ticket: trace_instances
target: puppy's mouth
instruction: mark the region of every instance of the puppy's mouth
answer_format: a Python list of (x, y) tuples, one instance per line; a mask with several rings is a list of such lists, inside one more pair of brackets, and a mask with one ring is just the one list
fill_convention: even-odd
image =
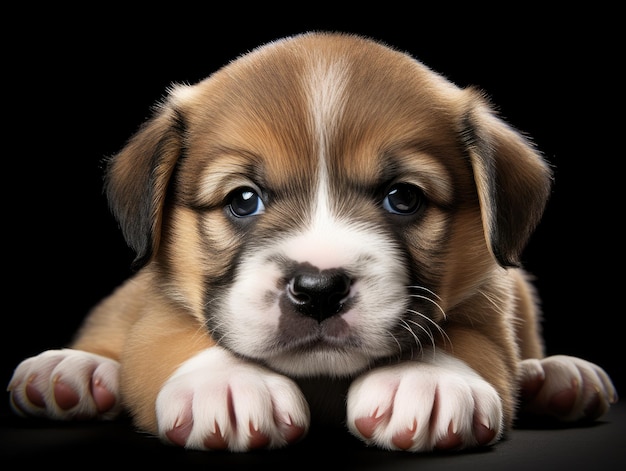
[(353, 280), (341, 270), (325, 270), (317, 273), (303, 272), (291, 278), (286, 288), (282, 293), (278, 301), (281, 314), (279, 319), (277, 343), (284, 349), (304, 349), (324, 347), (354, 347), (358, 343), (351, 331), (350, 326), (343, 316), (348, 313), (354, 302), (354, 297), (351, 291)]
[[(363, 342), (343, 317), (342, 313), (337, 313), (320, 321), (314, 318), (298, 313), (285, 314), (283, 311), (276, 334), (270, 343), (272, 347), (263, 356), (263, 360), (270, 366), (278, 370), (295, 377), (307, 377), (313, 375), (329, 375), (338, 377), (352, 374), (365, 368), (371, 362), (371, 357), (363, 347)], [(349, 312), (344, 315), (350, 316)]]
[(305, 350), (323, 348), (353, 348), (358, 347), (360, 342), (353, 334), (346, 320), (338, 313), (322, 320), (307, 316), (297, 312), (289, 313), (283, 312), (280, 321), (276, 340), (279, 348), (286, 350), (297, 350), (301, 352)]
[(406, 292), (402, 282), (384, 283), (390, 279), (395, 279), (397, 270), (372, 270), (377, 267), (388, 267), (381, 263), (366, 271), (359, 268), (362, 264), (352, 264), (348, 269), (346, 264), (338, 264), (333, 268), (319, 268), (309, 263), (295, 263), (279, 259), (273, 264), (249, 262), (229, 293), (228, 316), (222, 319), (214, 316), (208, 318), (209, 327), (223, 345), (242, 356), (260, 361), (277, 370), (293, 376), (328, 375), (349, 375), (368, 367), (371, 362), (398, 352), (401, 334), (397, 328), (399, 316), (406, 308)]

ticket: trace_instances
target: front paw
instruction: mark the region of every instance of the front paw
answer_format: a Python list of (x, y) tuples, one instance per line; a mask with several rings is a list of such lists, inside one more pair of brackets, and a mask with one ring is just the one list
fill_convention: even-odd
[(308, 406), (300, 390), (293, 381), (258, 365), (241, 360), (220, 347), (213, 347), (202, 352), (184, 363), (168, 380), (158, 394), (156, 405), (159, 435), (164, 441), (193, 449), (228, 449), (232, 451), (242, 451), (261, 448), (276, 448), (298, 440), (306, 434), (310, 419)]
[(80, 350), (63, 349), (59, 350), (49, 350), (25, 360), (18, 365), (8, 386), (12, 408), (18, 415), (42, 417), (64, 420), (97, 418), (102, 419), (111, 419), (117, 416), (121, 409), (119, 397), (119, 363), (109, 358)]
[(413, 361), (374, 369), (355, 380), (348, 392), (347, 412), (348, 426), (351, 432), (369, 444), (388, 449), (414, 451), (428, 451), (436, 449), (459, 449), (495, 443), (501, 437), (503, 415), (501, 402), (495, 389), (464, 363), (439, 352), (433, 361), (428, 363)]
[(607, 412), (611, 404), (617, 402), (617, 392), (607, 373), (600, 367), (588, 361), (575, 357), (563, 355), (556, 355), (540, 359), (529, 359), (522, 361), (520, 381), (522, 398), (522, 411), (533, 415), (553, 417), (561, 421), (570, 422), (581, 420), (595, 420)]

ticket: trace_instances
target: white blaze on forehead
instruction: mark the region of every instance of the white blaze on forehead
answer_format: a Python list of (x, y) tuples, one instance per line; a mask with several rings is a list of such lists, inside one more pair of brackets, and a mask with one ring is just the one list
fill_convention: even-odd
[(320, 159), (324, 160), (325, 145), (328, 133), (338, 123), (343, 111), (345, 92), (347, 81), (347, 67), (344, 61), (338, 59), (332, 60), (325, 58), (316, 58), (314, 62), (309, 69), (309, 73), (304, 76), (305, 86), (309, 91), (309, 104), (317, 136), (320, 143)]
[(317, 219), (325, 219), (330, 212), (329, 197), (329, 190), (328, 151), (334, 131), (339, 125), (342, 116), (348, 79), (347, 74), (348, 67), (344, 60), (337, 59), (330, 59), (326, 57), (315, 57), (309, 69), (309, 73), (304, 76), (305, 86), (308, 90), (310, 113), (313, 121), (314, 137), (317, 141), (318, 157), (318, 177), (314, 217), (314, 226)]

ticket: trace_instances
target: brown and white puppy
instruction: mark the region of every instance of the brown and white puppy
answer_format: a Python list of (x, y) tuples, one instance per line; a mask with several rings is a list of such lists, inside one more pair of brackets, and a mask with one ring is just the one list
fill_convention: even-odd
[(109, 163), (106, 190), (127, 241), (136, 252), (137, 273), (91, 312), (70, 348), (46, 351), (19, 364), (9, 386), (12, 405), (18, 413), (59, 419), (110, 418), (127, 409), (138, 427), (174, 444), (196, 449), (229, 449), (235, 451), (282, 446), (304, 437), (312, 420), (341, 423), (368, 445), (405, 450), (459, 449), (495, 443), (511, 425), (519, 408), (568, 421), (599, 418), (617, 397), (610, 379), (599, 366), (568, 356), (544, 357), (535, 293), (519, 263), (520, 254), (542, 214), (551, 186), (551, 169), (525, 138), (496, 116), (480, 92), (459, 88), (406, 54), (379, 43), (351, 35), (310, 33), (275, 41), (248, 53), (194, 86), (175, 86), (151, 118)]

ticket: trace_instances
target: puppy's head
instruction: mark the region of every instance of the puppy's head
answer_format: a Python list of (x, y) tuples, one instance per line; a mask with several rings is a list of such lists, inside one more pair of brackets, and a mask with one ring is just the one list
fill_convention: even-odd
[(524, 138), (495, 116), (479, 92), (460, 89), (405, 54), (369, 40), (348, 35), (306, 34), (266, 44), (233, 62), (194, 86), (175, 86), (155, 114), (109, 164), (107, 195), (127, 240), (137, 254), (137, 262), (159, 273), (160, 289), (202, 319), (217, 342), (243, 356), (253, 358), (292, 375), (350, 375), (381, 358), (408, 355), (433, 342), (445, 314), (465, 299), (497, 268), (518, 264), (520, 252), (541, 216), (550, 187), (549, 168)]

